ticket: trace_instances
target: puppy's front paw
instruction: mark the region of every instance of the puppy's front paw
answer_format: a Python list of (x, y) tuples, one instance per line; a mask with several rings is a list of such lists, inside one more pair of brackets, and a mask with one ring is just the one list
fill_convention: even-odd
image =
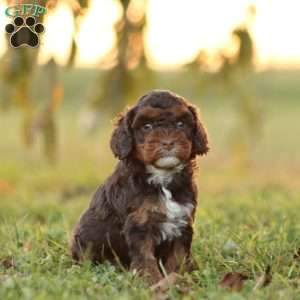
[(142, 263), (140, 262), (135, 262), (131, 263), (130, 270), (135, 273), (144, 278), (144, 279), (150, 286), (160, 281), (163, 277), (158, 268), (156, 260), (148, 260)]
[(174, 272), (172, 272), (155, 284), (150, 287), (151, 291), (156, 292), (164, 292), (170, 288), (171, 287), (175, 285), (180, 278), (180, 275)]

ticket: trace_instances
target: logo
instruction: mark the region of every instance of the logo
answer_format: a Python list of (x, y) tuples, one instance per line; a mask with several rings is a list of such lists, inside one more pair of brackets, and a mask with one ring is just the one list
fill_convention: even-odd
[(36, 18), (46, 13), (46, 8), (39, 5), (29, 4), (23, 4), (21, 5), (11, 6), (6, 9), (5, 13), (8, 17), (12, 17), (14, 18), (12, 22), (6, 25), (5, 30), (7, 34), (10, 34), (10, 43), (11, 47), (16, 48), (23, 46), (27, 46), (33, 48), (39, 47), (39, 35), (45, 31), (44, 25), (41, 23), (37, 23)]
[(30, 15), (35, 17), (39, 17), (41, 15), (46, 14), (47, 10), (45, 7), (35, 4), (20, 4), (22, 5), (17, 5), (8, 7), (5, 12), (6, 16), (10, 17), (14, 17), (21, 16)]

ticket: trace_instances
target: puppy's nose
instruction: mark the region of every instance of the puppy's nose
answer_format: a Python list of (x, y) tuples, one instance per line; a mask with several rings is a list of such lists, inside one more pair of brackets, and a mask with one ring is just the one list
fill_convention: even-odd
[(166, 140), (162, 142), (162, 146), (167, 149), (170, 149), (174, 147), (174, 141), (170, 141)]

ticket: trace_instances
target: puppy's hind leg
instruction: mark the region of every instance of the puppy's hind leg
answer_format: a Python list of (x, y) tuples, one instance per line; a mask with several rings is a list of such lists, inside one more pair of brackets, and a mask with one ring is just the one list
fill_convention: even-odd
[(70, 245), (70, 249), (71, 255), (74, 260), (78, 262), (82, 262), (86, 260), (90, 260), (95, 263), (97, 262), (101, 262), (101, 258), (103, 253), (100, 248), (101, 248), (101, 239), (95, 240), (98, 237), (93, 235), (92, 231), (88, 229), (90, 227), (86, 227), (86, 224), (82, 224), (81, 219), (80, 222), (76, 225)]
[(112, 262), (120, 262), (125, 265), (129, 264), (127, 245), (116, 220), (112, 217), (104, 220), (99, 219), (92, 210), (87, 210), (82, 216), (75, 229), (71, 243), (70, 248), (73, 259), (79, 262), (86, 260), (90, 260), (94, 263), (101, 263), (105, 260)]

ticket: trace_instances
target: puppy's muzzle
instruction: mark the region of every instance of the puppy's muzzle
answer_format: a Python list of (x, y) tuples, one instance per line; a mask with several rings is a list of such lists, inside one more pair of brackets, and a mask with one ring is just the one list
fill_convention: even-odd
[(163, 157), (155, 161), (154, 165), (159, 168), (168, 169), (172, 169), (180, 165), (181, 163), (181, 162), (177, 157), (173, 156), (165, 156), (167, 157)]

